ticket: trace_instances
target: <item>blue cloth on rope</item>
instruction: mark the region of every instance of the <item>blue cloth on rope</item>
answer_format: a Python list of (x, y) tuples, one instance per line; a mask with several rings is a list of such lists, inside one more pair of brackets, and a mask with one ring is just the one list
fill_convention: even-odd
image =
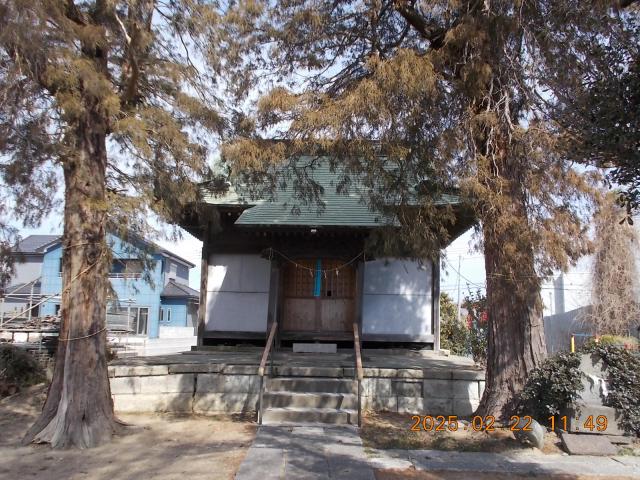
[(322, 276), (321, 278), (322, 271), (322, 265), (321, 260), (322, 259), (318, 258), (316, 263), (315, 276), (314, 293), (314, 297), (320, 297), (321, 295)]

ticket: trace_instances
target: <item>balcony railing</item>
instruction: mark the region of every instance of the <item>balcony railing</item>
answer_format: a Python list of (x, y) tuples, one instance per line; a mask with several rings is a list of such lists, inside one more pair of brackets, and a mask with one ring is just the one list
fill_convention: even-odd
[(142, 274), (140, 273), (110, 273), (108, 274), (109, 278), (124, 278), (128, 279), (132, 278), (134, 279), (141, 278)]

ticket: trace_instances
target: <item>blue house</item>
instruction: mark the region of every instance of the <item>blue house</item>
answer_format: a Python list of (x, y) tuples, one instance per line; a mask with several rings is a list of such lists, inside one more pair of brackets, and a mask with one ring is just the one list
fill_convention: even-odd
[[(189, 270), (196, 265), (162, 248), (143, 240), (128, 242), (109, 234), (108, 239), (113, 258), (109, 276), (112, 289), (108, 296), (107, 322), (120, 325), (125, 321), (133, 335), (155, 338), (160, 336), (161, 327), (172, 327), (171, 331), (193, 329), (197, 318), (199, 292), (189, 287)], [(14, 285), (7, 288), (6, 292), (31, 290), (26, 277), (36, 285), (38, 299), (45, 300), (37, 313), (32, 312), (32, 316), (57, 315), (60, 308), (60, 293), (62, 289), (62, 245), (60, 236), (47, 236), (33, 235), (24, 239), (18, 247)], [(35, 272), (34, 262), (39, 264), (39, 276)], [(10, 303), (7, 294), (6, 305)]]

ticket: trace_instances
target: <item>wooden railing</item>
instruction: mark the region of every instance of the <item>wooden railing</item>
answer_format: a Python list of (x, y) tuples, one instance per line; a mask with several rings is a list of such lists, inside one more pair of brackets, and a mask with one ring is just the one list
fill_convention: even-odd
[(258, 373), (260, 380), (259, 400), (258, 409), (258, 424), (262, 424), (262, 405), (263, 401), (264, 381), (264, 377), (266, 369), (266, 365), (271, 353), (271, 351), (277, 329), (277, 322), (273, 322), (269, 333), (259, 366)]
[(363, 370), (361, 354), (361, 349), (359, 333), (357, 322), (353, 324), (354, 339), (355, 361), (356, 367), (355, 372), (357, 381), (358, 393), (357, 401), (358, 415), (358, 427), (362, 427), (362, 406), (361, 402), (362, 390)]

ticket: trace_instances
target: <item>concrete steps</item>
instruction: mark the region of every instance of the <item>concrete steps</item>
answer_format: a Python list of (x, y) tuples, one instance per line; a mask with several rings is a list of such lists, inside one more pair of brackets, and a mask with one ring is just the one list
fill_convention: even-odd
[(345, 409), (357, 409), (357, 395), (353, 394), (313, 393), (289, 392), (266, 392), (263, 397), (263, 405), (267, 408), (322, 408)]
[(280, 425), (284, 424), (289, 425), (324, 424), (339, 425), (347, 425), (357, 423), (357, 410), (343, 410), (327, 408), (269, 408), (264, 411), (263, 418), (263, 424), (268, 425)]
[(296, 425), (319, 424), (344, 425), (357, 423), (357, 382), (351, 379), (319, 377), (273, 377), (267, 379), (266, 388), (263, 397), (263, 410), (262, 423), (270, 425)]
[(267, 391), (314, 393), (329, 393), (352, 394), (357, 394), (357, 382), (351, 379), (337, 378), (296, 377), (273, 377), (268, 379), (267, 384)]

